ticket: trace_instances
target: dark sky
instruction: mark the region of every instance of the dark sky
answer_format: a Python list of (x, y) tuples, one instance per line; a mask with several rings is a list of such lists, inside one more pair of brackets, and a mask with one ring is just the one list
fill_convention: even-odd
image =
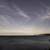
[[(18, 32), (19, 31), (19, 32), (21, 31), (21, 32), (24, 32), (24, 33), (29, 33), (30, 30), (30, 33), (50, 33), (50, 0), (0, 0), (0, 29), (4, 31), (8, 31), (9, 32), (9, 31), (8, 31), (9, 29), (12, 31), (13, 29), (15, 32)], [(19, 31), (19, 30), (21, 30)], [(17, 30), (17, 31), (16, 31)], [(1, 32), (2, 32), (2, 31)]]

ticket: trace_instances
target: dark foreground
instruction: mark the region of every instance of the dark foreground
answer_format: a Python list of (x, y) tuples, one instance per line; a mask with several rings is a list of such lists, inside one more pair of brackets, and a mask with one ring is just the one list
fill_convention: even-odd
[(0, 50), (49, 50), (50, 48), (50, 36), (46, 35), (48, 36), (44, 35), (40, 36), (42, 35), (38, 36), (3, 36), (1, 37), (0, 35)]

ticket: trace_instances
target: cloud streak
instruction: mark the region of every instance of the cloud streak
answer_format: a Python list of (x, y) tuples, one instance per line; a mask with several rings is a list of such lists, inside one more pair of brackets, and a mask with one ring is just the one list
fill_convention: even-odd
[(27, 19), (25, 20), (28, 21), (30, 20), (30, 16), (28, 15), (22, 10), (17, 6), (14, 4), (13, 3), (13, 7), (17, 10), (15, 11), (18, 11), (18, 14)]
[(46, 7), (46, 14), (40, 18), (43, 20), (50, 19), (50, 7), (49, 7), (45, 4), (42, 2), (39, 3), (42, 5), (45, 9)]

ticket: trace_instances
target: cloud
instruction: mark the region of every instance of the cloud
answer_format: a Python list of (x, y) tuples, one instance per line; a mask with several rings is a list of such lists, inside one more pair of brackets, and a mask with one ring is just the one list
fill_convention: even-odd
[(14, 26), (12, 27), (16, 26), (16, 22), (15, 21), (11, 16), (5, 15), (0, 15), (0, 27), (4, 28), (2, 27), (6, 28), (7, 27)]
[(43, 16), (45, 17), (41, 17), (41, 18), (43, 21), (47, 19), (50, 19), (50, 16)]
[(25, 19), (26, 17), (26, 22), (30, 20), (30, 16), (29, 16), (22, 10), (18, 8), (19, 14), (20, 15), (24, 17)]
[(49, 10), (50, 9), (45, 3), (41, 2), (39, 3), (45, 8)]
[(45, 16), (41, 16), (42, 21), (43, 20), (50, 19), (50, 13), (49, 9), (50, 11), (50, 7), (45, 4), (42, 2), (39, 3), (42, 5), (45, 9), (46, 7), (46, 14), (43, 15)]
[(6, 17), (4, 15), (0, 15), (0, 24), (5, 25), (3, 24), (7, 25), (5, 24), (10, 24)]
[(13, 6), (16, 10), (18, 14), (27, 19), (25, 20), (28, 21), (30, 20), (30, 16), (28, 15), (16, 5), (14, 3)]

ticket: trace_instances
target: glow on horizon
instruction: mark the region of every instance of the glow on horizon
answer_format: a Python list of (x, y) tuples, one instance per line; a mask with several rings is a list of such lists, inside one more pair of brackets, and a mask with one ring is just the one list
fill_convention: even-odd
[(35, 27), (37, 28), (33, 27), (35, 28), (31, 28), (27, 27), (29, 28), (25, 27), (21, 27), (19, 28), (15, 28), (9, 29), (11, 28), (7, 29), (9, 28), (5, 29), (1, 29), (0, 31), (0, 35), (33, 35), (44, 34), (49, 32), (50, 34), (50, 31), (43, 28), (42, 29)]

